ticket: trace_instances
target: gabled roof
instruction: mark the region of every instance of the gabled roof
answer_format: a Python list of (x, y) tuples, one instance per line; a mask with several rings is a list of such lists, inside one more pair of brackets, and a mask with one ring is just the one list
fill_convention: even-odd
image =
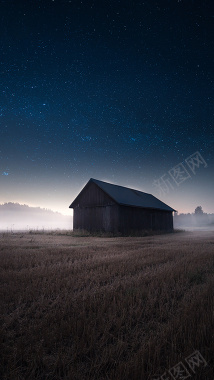
[[(95, 183), (95, 184), (114, 200), (117, 204), (122, 205), (146, 208), (158, 209), (168, 211), (177, 211), (172, 208), (161, 201), (157, 198), (150, 194), (146, 193), (133, 189), (117, 185), (112, 184), (91, 178), (88, 182), (86, 186), (91, 182)], [(69, 207), (73, 209), (73, 205), (79, 195), (78, 195)]]

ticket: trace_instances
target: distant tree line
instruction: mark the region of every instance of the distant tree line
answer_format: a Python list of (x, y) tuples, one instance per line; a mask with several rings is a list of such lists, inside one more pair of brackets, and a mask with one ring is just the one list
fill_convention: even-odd
[(8, 203), (0, 204), (0, 210), (6, 210), (19, 211), (32, 212), (32, 210), (35, 212), (43, 212), (45, 211), (49, 213), (53, 213), (60, 214), (57, 212), (55, 212), (49, 209), (45, 208), (37, 207), (33, 207), (29, 206), (29, 205), (12, 202), (6, 202)]
[(195, 209), (194, 213), (186, 213), (188, 214), (182, 213), (181, 214), (175, 213), (174, 216), (174, 227), (185, 226), (201, 227), (206, 226), (214, 226), (214, 213), (210, 213), (210, 214), (204, 212), (202, 208), (202, 206), (197, 206)]

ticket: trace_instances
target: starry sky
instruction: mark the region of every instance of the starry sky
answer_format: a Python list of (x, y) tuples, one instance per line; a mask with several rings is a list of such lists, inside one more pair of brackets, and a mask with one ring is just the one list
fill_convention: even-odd
[(151, 193), (180, 212), (192, 212), (200, 204), (205, 212), (214, 212), (214, 153), (213, 60), (214, 56), (213, 35), (213, 8), (211, 0), (149, 0), (145, 1), (125, 0), (21, 0), (0, 0), (0, 37), (1, 43), (0, 66), (0, 203), (16, 202), (43, 207), (71, 215), (69, 205), (90, 177)]

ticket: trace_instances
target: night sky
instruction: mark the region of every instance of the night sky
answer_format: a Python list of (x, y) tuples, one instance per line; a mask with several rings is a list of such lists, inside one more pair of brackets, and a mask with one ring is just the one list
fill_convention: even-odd
[(175, 0), (161, 1), (93, 0), (25, 0), (0, 0), (0, 34), (1, 44), (0, 67), (0, 203), (12, 201), (47, 208), (67, 214), (72, 214), (68, 206), (90, 177), (151, 193), (180, 212), (192, 212), (200, 204), (205, 212), (214, 212), (214, 153), (213, 60), (214, 56), (213, 35), (213, 1)]

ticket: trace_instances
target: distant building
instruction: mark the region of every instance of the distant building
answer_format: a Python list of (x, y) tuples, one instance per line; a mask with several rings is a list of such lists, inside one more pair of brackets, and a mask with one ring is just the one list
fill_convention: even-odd
[(69, 207), (74, 209), (73, 229), (83, 229), (91, 232), (100, 231), (127, 234), (131, 232), (145, 230), (156, 230), (173, 231), (173, 219), (172, 212), (176, 211), (152, 195), (136, 190), (108, 183), (91, 178)]

